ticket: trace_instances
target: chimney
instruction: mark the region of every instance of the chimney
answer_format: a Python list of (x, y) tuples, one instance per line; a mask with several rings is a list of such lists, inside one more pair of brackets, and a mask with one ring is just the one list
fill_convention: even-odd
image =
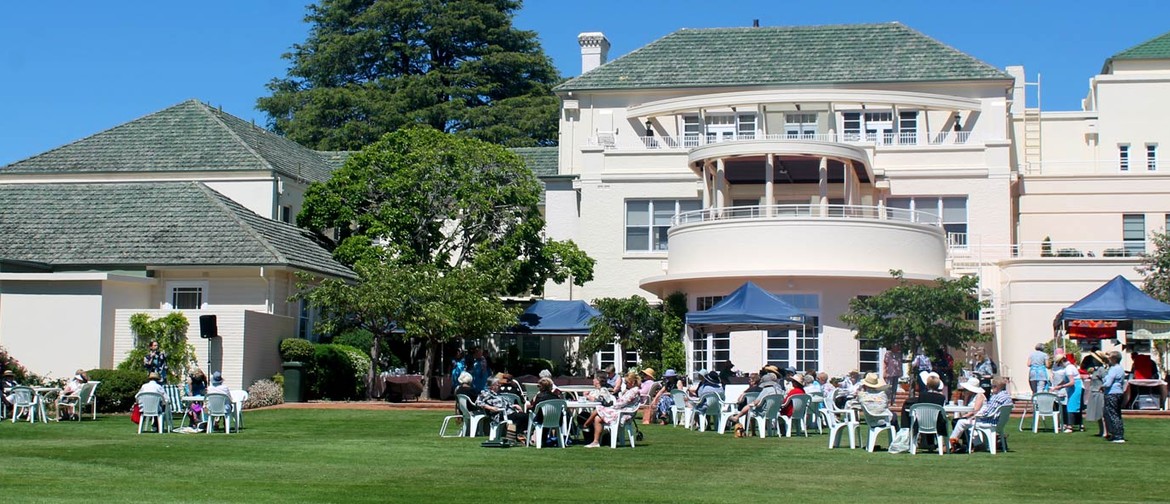
[(578, 34), (578, 41), (581, 48), (582, 74), (583, 74), (606, 63), (610, 44), (608, 40), (604, 34), (600, 32), (587, 32)]
[(754, 28), (758, 28), (760, 26), (759, 23), (759, 19), (753, 19), (752, 27)]

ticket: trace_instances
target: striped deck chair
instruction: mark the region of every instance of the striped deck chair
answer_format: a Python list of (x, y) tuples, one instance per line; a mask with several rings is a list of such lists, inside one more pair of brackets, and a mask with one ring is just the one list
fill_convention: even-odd
[[(174, 415), (185, 415), (185, 406), (182, 400), (183, 395), (184, 395), (182, 387), (178, 385), (164, 385), (165, 396), (172, 419), (173, 420)], [(181, 416), (180, 421), (184, 420)]]

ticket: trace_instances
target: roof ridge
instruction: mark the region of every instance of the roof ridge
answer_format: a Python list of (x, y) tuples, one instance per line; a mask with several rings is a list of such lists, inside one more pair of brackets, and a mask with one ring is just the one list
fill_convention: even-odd
[(739, 26), (717, 27), (687, 28), (680, 28), (671, 34), (683, 31), (707, 31), (730, 30), (775, 30), (779, 29), (790, 30), (817, 29), (844, 27), (863, 27), (886, 26), (896, 25), (905, 26), (904, 24), (897, 21), (889, 21), (885, 22), (859, 23), (832, 23), (813, 25), (784, 25), (762, 26)]
[(208, 106), (200, 103), (200, 108), (226, 130), (230, 136), (234, 139), (265, 166), (270, 170), (274, 171), (278, 171), (265, 157), (258, 152), (246, 141), (237, 134), (233, 128), (229, 125), (213, 110)]
[(121, 129), (143, 119), (189, 104), (193, 103), (197, 105), (203, 105), (197, 98), (190, 98), (181, 102), (134, 118), (66, 143), (45, 151), (12, 162), (5, 165), (0, 165), (0, 169), (6, 168), (21, 163), (39, 158), (50, 154), (92, 138), (109, 132)]
[[(229, 217), (244, 229), (244, 231), (255, 239), (280, 263), (291, 263), (290, 259), (282, 253), (275, 247), (249, 223), (244, 221), (239, 214), (237, 210), (227, 203), (230, 199), (201, 182), (197, 181), (192, 181), (196, 186), (207, 195), (212, 202), (222, 209), (227, 211)], [(241, 206), (239, 207), (245, 211), (252, 212)], [(257, 215), (258, 219), (264, 217)]]

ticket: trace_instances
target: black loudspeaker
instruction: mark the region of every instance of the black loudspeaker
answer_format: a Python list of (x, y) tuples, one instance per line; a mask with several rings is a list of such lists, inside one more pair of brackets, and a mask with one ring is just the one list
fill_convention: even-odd
[(218, 337), (217, 322), (216, 315), (202, 315), (199, 317), (200, 333), (201, 338), (214, 338)]

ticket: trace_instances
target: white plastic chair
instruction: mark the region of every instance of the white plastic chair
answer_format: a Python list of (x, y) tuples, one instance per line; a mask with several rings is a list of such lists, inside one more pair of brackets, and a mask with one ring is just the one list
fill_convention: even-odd
[(142, 434), (143, 426), (146, 425), (148, 420), (153, 419), (157, 424), (159, 433), (161, 434), (169, 430), (170, 423), (170, 417), (163, 395), (155, 392), (139, 392), (135, 397), (140, 409), (140, 418), (138, 424), (138, 434)]
[(1033, 423), (1032, 430), (1036, 434), (1039, 430), (1041, 418), (1051, 418), (1053, 426), (1054, 433), (1059, 433), (1060, 430), (1059, 409), (1057, 405), (1058, 395), (1046, 392), (1033, 394), (1031, 402), (1031, 411), (1021, 416), (1020, 425), (1020, 430), (1023, 431), (1023, 425), (1026, 417), (1031, 412)]
[(759, 413), (754, 409), (750, 409), (747, 416), (745, 428), (750, 431), (751, 425), (754, 421), (760, 438), (765, 438), (770, 429), (778, 432), (779, 412), (783, 402), (783, 396), (778, 394), (766, 396), (760, 406)]
[(979, 437), (985, 440), (988, 445), (991, 454), (996, 454), (999, 443), (1003, 443), (1004, 451), (1007, 451), (1007, 443), (1006, 426), (1010, 421), (1010, 417), (1013, 407), (1010, 403), (1000, 407), (998, 411), (998, 417), (997, 422), (994, 426), (982, 425), (975, 423), (972, 428), (968, 446), (968, 454), (971, 453), (975, 438)]
[(857, 445), (856, 440), (859, 433), (860, 424), (856, 419), (852, 410), (846, 409), (837, 409), (832, 402), (827, 402), (824, 407), (819, 412), (821, 418), (824, 424), (828, 427), (830, 436), (828, 445), (830, 449), (839, 447), (840, 443), (840, 434), (841, 430), (848, 431), (849, 437), (850, 449), (855, 449)]
[(944, 408), (936, 404), (923, 403), (912, 405), (909, 410), (911, 423), (910, 440), (910, 454), (916, 454), (919, 435), (935, 435), (939, 455), (944, 455), (946, 439), (938, 422), (939, 416), (944, 414)]
[(15, 423), (17, 418), (22, 411), (26, 413), (30, 423), (35, 423), (38, 410), (38, 404), (39, 396), (30, 387), (24, 386), (15, 386), (8, 390), (12, 397), (11, 422)]
[(863, 406), (860, 411), (862, 411), (868, 428), (868, 446), (867, 451), (873, 452), (876, 445), (877, 437), (884, 431), (888, 432), (891, 443), (898, 429), (892, 422), (892, 412), (890, 416), (877, 416), (871, 415)]
[(611, 449), (616, 449), (618, 445), (620, 437), (624, 434), (631, 448), (635, 447), (636, 430), (633, 424), (633, 419), (640, 405), (635, 405), (620, 410), (619, 421), (617, 425), (608, 424), (603, 422), (603, 431), (608, 429), (610, 436), (610, 445)]
[[(543, 401), (535, 406), (529, 413), (529, 420), (527, 438), (528, 444), (535, 444), (538, 449), (542, 448), (543, 442), (547, 431), (556, 430), (558, 439), (562, 448), (567, 447), (568, 435), (568, 419), (566, 411), (566, 401), (558, 399)], [(537, 412), (541, 412), (541, 420), (537, 421)]]
[(687, 395), (685, 391), (681, 390), (673, 390), (670, 393), (674, 403), (671, 408), (672, 420), (675, 427), (679, 426), (683, 422), (681, 421), (689, 412), (689, 408), (687, 402)]
[(799, 394), (791, 397), (788, 402), (792, 404), (792, 412), (791, 416), (780, 415), (779, 418), (785, 422), (786, 428), (785, 437), (791, 437), (795, 424), (799, 424), (804, 437), (808, 437), (807, 420), (810, 397), (806, 394)]
[(231, 397), (227, 394), (212, 392), (206, 394), (204, 398), (204, 410), (207, 420), (207, 433), (212, 433), (216, 418), (223, 418), (224, 422), (225, 433), (230, 434), (232, 429), (232, 421), (233, 413), (230, 411)]
[(232, 413), (234, 420), (235, 427), (237, 432), (243, 427), (242, 414), (244, 404), (251, 395), (245, 390), (230, 390), (230, 395), (233, 406)]
[(93, 385), (88, 401), (86, 401), (78, 406), (78, 413), (79, 421), (83, 409), (87, 406), (91, 407), (92, 415), (91, 419), (96, 420), (97, 404), (97, 390), (101, 382), (97, 380), (92, 380), (88, 382)]
[[(705, 393), (700, 399), (693, 408), (694, 415), (698, 417), (698, 430), (701, 432), (707, 430), (708, 421), (708, 417), (713, 417), (719, 420), (725, 420), (728, 417), (723, 416), (724, 412), (724, 406), (721, 399), (717, 393)], [(701, 409), (697, 408), (700, 404), (704, 407)]]
[(456, 395), (457, 408), (462, 416), (463, 427), (460, 432), (460, 436), (471, 437), (476, 437), (479, 433), (480, 425), (487, 419), (487, 415), (481, 412), (475, 413), (471, 412), (471, 402), (469, 397), (463, 394)]

